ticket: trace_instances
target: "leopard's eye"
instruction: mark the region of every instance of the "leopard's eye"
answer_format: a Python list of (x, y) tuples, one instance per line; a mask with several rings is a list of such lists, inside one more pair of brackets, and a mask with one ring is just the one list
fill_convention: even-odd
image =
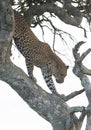
[(61, 74), (62, 78), (64, 75), (65, 74)]

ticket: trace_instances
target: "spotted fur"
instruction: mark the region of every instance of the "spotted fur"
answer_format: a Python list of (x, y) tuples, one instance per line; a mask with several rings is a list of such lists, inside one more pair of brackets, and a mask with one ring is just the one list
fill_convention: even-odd
[(60, 83), (64, 82), (64, 79), (67, 73), (67, 67), (59, 57), (54, 53), (53, 52), (48, 44), (40, 41), (34, 34), (28, 25), (25, 19), (24, 20), (24, 16), (19, 13), (15, 11), (14, 10), (15, 20), (15, 27), (14, 40), (16, 45), (18, 49), (22, 54), (25, 57), (27, 69), (29, 74), (30, 78), (35, 79), (33, 76), (33, 70), (34, 66), (40, 67), (43, 76), (46, 83), (48, 87), (51, 91), (53, 93), (57, 93), (55, 86), (52, 79), (52, 75), (53, 75), (58, 83)]

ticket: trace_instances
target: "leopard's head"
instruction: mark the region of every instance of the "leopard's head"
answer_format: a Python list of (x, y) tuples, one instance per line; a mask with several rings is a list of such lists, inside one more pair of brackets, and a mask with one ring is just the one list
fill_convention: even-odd
[(64, 81), (65, 76), (66, 78), (68, 66), (65, 65), (61, 59), (57, 56), (56, 55), (56, 60), (54, 57), (54, 61), (53, 59), (51, 68), (52, 76), (53, 74), (55, 78), (57, 83), (63, 83)]

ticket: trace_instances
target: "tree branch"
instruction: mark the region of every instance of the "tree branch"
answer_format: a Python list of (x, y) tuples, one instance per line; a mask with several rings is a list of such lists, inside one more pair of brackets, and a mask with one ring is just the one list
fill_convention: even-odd
[[(86, 51), (88, 52), (83, 54), (81, 59), (80, 54), (78, 54), (78, 50), (82, 42), (80, 42), (74, 47), (73, 52), (75, 59), (75, 65), (73, 69), (74, 74), (79, 77), (79, 78), (81, 81), (81, 83), (85, 90), (89, 104), (88, 106), (89, 110), (87, 116), (87, 122), (86, 129), (89, 130), (91, 129), (91, 84), (87, 76), (85, 75), (86, 73), (85, 72), (87, 71), (85, 70), (83, 71), (84, 68), (83, 68), (82, 60), (85, 58), (84, 54), (89, 54), (88, 53), (89, 52), (91, 51)], [(85, 68), (86, 70), (86, 66)], [(78, 62), (79, 61), (81, 62)]]
[(73, 55), (76, 61), (78, 61), (76, 60), (80, 57), (80, 53), (79, 55), (78, 51), (81, 45), (82, 45), (86, 42), (82, 41), (79, 41), (81, 42), (77, 43), (73, 49)]
[(84, 89), (81, 89), (83, 90), (73, 92), (70, 94), (64, 97), (63, 98), (64, 101), (67, 101), (75, 97), (76, 96), (77, 96), (83, 92), (84, 92)]
[[(71, 117), (73, 117), (75, 123), (78, 127), (79, 128), (81, 129), (83, 121), (88, 111), (87, 112), (87, 108), (83, 107), (75, 106), (77, 107), (71, 107), (70, 109), (70, 113)], [(75, 119), (75, 117), (74, 113), (77, 113), (75, 112), (80, 112), (81, 114), (79, 118), (80, 119)]]
[(81, 70), (83, 74), (91, 75), (91, 69), (89, 69), (82, 64), (82, 62), (87, 55), (91, 52), (91, 49), (90, 48), (84, 52), (81, 56), (79, 55), (81, 54), (77, 53), (79, 49), (80, 46), (86, 42), (81, 41), (81, 42), (78, 43), (73, 50), (73, 54), (75, 59), (77, 60), (75, 61), (78, 66), (79, 64), (80, 70), (80, 72)]
[(84, 52), (79, 58), (77, 61), (77, 62), (81, 63), (84, 59), (91, 51), (90, 47), (89, 49)]
[(74, 17), (71, 17), (71, 15), (67, 13), (68, 12), (64, 9), (66, 8), (62, 8), (56, 5), (57, 4), (49, 3), (44, 3), (46, 4), (36, 5), (31, 5), (31, 6), (26, 13), (27, 22), (28, 20), (30, 24), (29, 18), (30, 20), (30, 16), (39, 15), (41, 15), (46, 12), (54, 13), (58, 18), (67, 24), (70, 24), (78, 27), (80, 24), (82, 20), (82, 17), (80, 11), (78, 16), (77, 14), (78, 17), (77, 18), (75, 14)]
[(68, 14), (72, 15), (78, 22), (78, 23), (81, 22), (82, 15), (81, 14), (79, 10), (77, 10), (79, 9), (75, 7), (71, 4), (71, 0), (64, 0), (63, 3), (65, 9), (67, 10)]

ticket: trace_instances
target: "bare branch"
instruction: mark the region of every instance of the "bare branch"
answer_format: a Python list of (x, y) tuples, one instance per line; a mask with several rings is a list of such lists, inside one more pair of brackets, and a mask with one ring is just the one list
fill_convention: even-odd
[[(87, 108), (86, 108), (82, 106), (83, 107), (75, 106), (77, 107), (72, 107), (70, 110), (70, 114), (72, 118), (73, 116), (73, 119), (77, 127), (78, 125), (79, 129), (81, 129), (83, 122), (84, 119), (87, 113)], [(74, 112), (75, 114), (76, 112), (80, 112), (81, 114), (79, 118), (80, 119), (75, 118)]]
[(81, 63), (84, 59), (91, 51), (90, 47), (89, 49), (84, 52), (79, 58), (77, 61), (77, 62)]
[(91, 75), (91, 69), (89, 69), (83, 65), (81, 67), (82, 72), (87, 75)]
[(82, 107), (77, 106), (75, 107), (71, 107), (70, 110), (70, 114), (74, 114), (76, 112), (82, 112), (88, 109), (84, 109), (86, 108), (82, 106)]
[[(79, 43), (75, 46), (77, 47), (73, 49), (74, 53), (73, 51), (75, 59), (76, 60), (75, 62), (75, 66), (74, 65), (73, 71), (76, 76), (78, 76), (81, 81), (81, 83), (85, 90), (86, 94), (89, 104), (89, 111), (87, 115), (87, 122), (86, 129), (90, 129), (89, 130), (91, 129), (91, 84), (87, 76), (83, 73), (82, 69), (85, 69), (81, 67), (83, 66), (81, 62), (79, 63), (80, 62), (76, 62), (76, 61), (79, 61), (80, 56), (77, 51), (78, 51), (78, 50), (80, 46), (79, 47), (80, 44)], [(83, 114), (80, 118), (80, 120), (83, 120), (84, 116), (85, 116), (84, 113)], [(82, 56), (82, 61), (83, 59), (83, 57), (86, 57), (84, 56)]]
[[(84, 108), (86, 107), (82, 107), (76, 106), (78, 107), (74, 107), (70, 108), (70, 111), (67, 117), (65, 125), (65, 129), (68, 130), (72, 130), (72, 125), (75, 129), (80, 130), (84, 119), (87, 113), (86, 109), (87, 111), (87, 109)], [(81, 114), (79, 118), (79, 120), (75, 115), (76, 112), (80, 112)], [(73, 125), (72, 121), (73, 119), (74, 123)]]
[(67, 101), (75, 97), (84, 92), (84, 89), (81, 89), (83, 90), (73, 92), (67, 96), (66, 96), (62, 99), (65, 101)]
[(80, 56), (78, 52), (79, 47), (86, 42), (82, 41), (79, 41), (81, 42), (77, 43), (73, 49), (73, 55), (76, 60), (80, 57)]
[(80, 69), (80, 71), (84, 74), (91, 75), (91, 69), (89, 69), (82, 64), (82, 62), (87, 55), (91, 52), (91, 49), (90, 48), (84, 52), (80, 57), (80, 54), (78, 52), (80, 46), (86, 42), (80, 41), (82, 42), (80, 42), (75, 46), (73, 50), (73, 54), (76, 60), (76, 64), (79, 65)]
[(91, 75), (91, 70), (85, 67), (82, 63), (82, 62), (87, 55), (91, 52), (91, 49), (90, 48), (84, 52), (80, 57), (80, 54), (78, 52), (80, 46), (86, 42), (80, 41), (82, 42), (77, 43), (74, 48), (73, 50), (73, 54), (76, 61), (75, 62), (75, 67), (73, 69), (73, 73), (74, 71), (76, 75), (77, 73), (79, 78), (81, 75), (78, 74), (86, 74)]

